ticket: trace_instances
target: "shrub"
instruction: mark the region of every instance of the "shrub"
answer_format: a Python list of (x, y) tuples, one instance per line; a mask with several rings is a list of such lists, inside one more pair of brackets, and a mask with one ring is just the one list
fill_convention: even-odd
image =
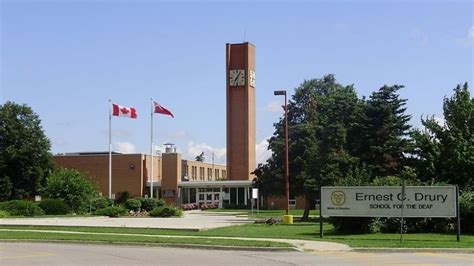
[(107, 216), (113, 218), (115, 218), (127, 214), (127, 210), (124, 208), (120, 206), (111, 206), (98, 210), (93, 214), (103, 216)]
[(136, 198), (132, 199), (128, 199), (124, 204), (126, 209), (133, 211), (139, 211), (141, 207), (142, 203), (141, 203), (140, 199)]
[(149, 198), (140, 198), (142, 206), (141, 204), (142, 211), (143, 210), (148, 211), (148, 212), (154, 209), (154, 208), (163, 206), (166, 204), (164, 200), (163, 199), (157, 200), (159, 199)]
[(113, 202), (114, 201), (105, 197), (99, 197), (91, 200), (90, 207), (91, 207), (91, 211), (94, 212), (97, 210), (102, 209), (107, 207), (112, 206)]
[(52, 215), (59, 215), (66, 214), (70, 212), (70, 209), (68, 205), (62, 201), (58, 199), (44, 199), (46, 200), (42, 200), (39, 204), (39, 207), (44, 210), (45, 214)]
[(334, 226), (335, 232), (343, 234), (361, 234), (370, 233), (372, 230), (372, 226), (373, 218), (367, 217), (330, 217), (330, 223)]
[(39, 216), (44, 215), (44, 211), (35, 203), (30, 201), (22, 200), (11, 200), (13, 201), (2, 202), (0, 205), (0, 210), (7, 211), (10, 215), (15, 216)]
[(59, 168), (50, 175), (47, 179), (47, 183), (43, 195), (44, 197), (52, 199), (61, 199), (75, 212), (82, 212), (87, 210), (90, 204), (90, 200), (96, 193), (96, 189), (85, 175), (78, 171), (70, 169)]
[(10, 216), (10, 214), (6, 211), (0, 210), (0, 218), (5, 218)]
[(461, 232), (464, 233), (470, 233), (470, 234), (474, 233), (474, 192), (464, 192), (460, 197), (460, 206)]
[(174, 208), (175, 207), (169, 206), (163, 206), (155, 208), (153, 210), (149, 212), (149, 215), (153, 217), (169, 217), (176, 216), (181, 217), (182, 215), (182, 210)]
[(116, 204), (124, 204), (130, 197), (130, 193), (127, 191), (121, 191), (116, 194), (115, 201)]

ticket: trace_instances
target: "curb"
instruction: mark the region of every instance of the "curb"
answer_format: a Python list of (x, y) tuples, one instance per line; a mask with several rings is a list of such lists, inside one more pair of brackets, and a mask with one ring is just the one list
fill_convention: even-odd
[(219, 250), (248, 251), (256, 251), (279, 252), (299, 252), (303, 251), (295, 247), (287, 247), (289, 248), (281, 247), (248, 247), (230, 246), (210, 245), (188, 244), (171, 244), (131, 242), (119, 242), (97, 241), (88, 241), (72, 240), (68, 241), (64, 240), (58, 240), (18, 239), (1, 239), (0, 243), (50, 243), (73, 244), (79, 244), (102, 245), (131, 246), (163, 247), (166, 248), (183, 248), (196, 249)]
[(381, 252), (380, 253), (384, 252), (385, 253), (418, 253), (422, 252), (439, 253), (463, 253), (474, 254), (474, 248), (355, 248), (350, 252), (354, 252), (377, 253)]

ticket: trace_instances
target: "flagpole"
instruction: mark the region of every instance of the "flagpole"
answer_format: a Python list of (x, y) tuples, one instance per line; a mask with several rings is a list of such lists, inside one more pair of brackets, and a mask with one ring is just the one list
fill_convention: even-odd
[(111, 122), (112, 118), (111, 111), (112, 106), (111, 105), (111, 101), (109, 98), (109, 186), (108, 190), (109, 194), (109, 199), (112, 199), (112, 152), (111, 135)]
[(153, 197), (153, 187), (154, 169), (154, 162), (153, 157), (154, 159), (153, 152), (153, 110), (153, 98), (150, 98), (151, 102), (151, 135), (150, 133), (151, 139), (151, 146), (150, 150), (151, 162), (151, 176), (150, 189), (150, 193), (152, 199)]

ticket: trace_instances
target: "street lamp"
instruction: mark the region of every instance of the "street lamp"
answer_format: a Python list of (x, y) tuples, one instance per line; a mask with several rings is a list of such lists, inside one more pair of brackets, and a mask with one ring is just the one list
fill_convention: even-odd
[(284, 95), (285, 99), (285, 106), (284, 104), (285, 112), (285, 194), (286, 198), (285, 199), (286, 211), (286, 215), (289, 215), (289, 171), (288, 150), (288, 116), (287, 101), (287, 97), (286, 90), (277, 90), (279, 91), (274, 91), (274, 96)]

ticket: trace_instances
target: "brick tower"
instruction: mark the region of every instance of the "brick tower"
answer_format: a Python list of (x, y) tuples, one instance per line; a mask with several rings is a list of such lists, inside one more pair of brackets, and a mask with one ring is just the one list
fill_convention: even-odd
[(256, 147), (255, 140), (256, 136), (255, 115), (255, 46), (247, 42), (236, 44), (226, 44), (226, 80), (227, 132), (227, 171), (229, 180), (251, 180), (255, 177), (250, 173), (255, 170), (256, 166), (255, 151)]

